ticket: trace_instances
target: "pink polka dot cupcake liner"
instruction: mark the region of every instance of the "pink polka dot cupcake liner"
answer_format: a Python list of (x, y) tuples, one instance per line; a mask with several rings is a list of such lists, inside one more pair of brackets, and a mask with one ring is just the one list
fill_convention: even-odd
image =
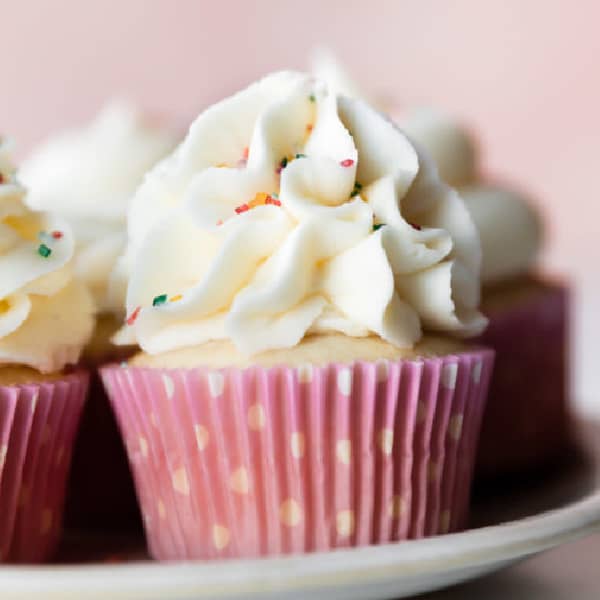
[(466, 526), (474, 460), (494, 352), (480, 349), (446, 357), (317, 366), (209, 370), (205, 369), (162, 369), (110, 366), (101, 371), (126, 444), (145, 525), (150, 554), (159, 560), (236, 558), (308, 552), (399, 541), (458, 530)]
[(88, 386), (88, 374), (78, 372), (66, 376), (60, 380), (24, 385), (0, 386), (0, 560), (4, 562), (32, 563), (45, 561), (52, 556), (60, 540), (63, 508), (73, 445)]
[(561, 457), (571, 441), (568, 397), (569, 303), (568, 288), (558, 285), (547, 285), (544, 293), (530, 298), (516, 307), (490, 315), (490, 322), (480, 341), (496, 351), (494, 372), (490, 386), (488, 403), (482, 426), (482, 440), (476, 468), (479, 475), (490, 476), (542, 466), (547, 462)]

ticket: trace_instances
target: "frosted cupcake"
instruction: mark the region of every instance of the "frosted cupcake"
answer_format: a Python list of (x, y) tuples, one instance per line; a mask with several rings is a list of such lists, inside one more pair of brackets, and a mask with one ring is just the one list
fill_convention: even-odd
[[(394, 116), (402, 130), (431, 156), (442, 179), (459, 191), (475, 221), (481, 240), (483, 254), (481, 275), (483, 285), (482, 310), (491, 321), (480, 341), (496, 349), (497, 358), (483, 425), (478, 469), (481, 474), (496, 475), (543, 466), (562, 456), (570, 443), (570, 423), (568, 405), (568, 339), (569, 289), (567, 285), (541, 274), (536, 264), (541, 244), (543, 227), (532, 202), (520, 192), (503, 183), (491, 182), (482, 176), (477, 145), (468, 129), (448, 114), (433, 108), (419, 107), (396, 112)], [(343, 93), (355, 95), (363, 94), (331, 53), (323, 50), (314, 55), (313, 70), (324, 77)]]
[(65, 370), (68, 365), (77, 363), (83, 347), (90, 337), (94, 324), (93, 302), (85, 286), (74, 278), (71, 267), (75, 241), (69, 229), (59, 220), (29, 211), (23, 203), (24, 190), (18, 182), (8, 156), (6, 144), (0, 140), (0, 280), (3, 286), (0, 295), (0, 561), (17, 562), (36, 562), (49, 558), (55, 549), (60, 536), (63, 504), (73, 442), (87, 390), (87, 375), (83, 372)]
[(103, 368), (103, 377), (126, 441), (152, 555), (160, 559), (237, 557), (312, 551), (392, 541), (453, 531), (465, 525), (473, 463), (493, 353), (451, 338), (480, 334), (486, 322), (478, 310), (480, 250), (476, 230), (459, 196), (436, 177), (435, 170), (399, 130), (365, 103), (334, 95), (324, 84), (299, 73), (281, 72), (269, 76), (200, 115), (177, 150), (148, 175), (132, 203), (129, 230), (133, 232), (126, 326), (118, 337), (143, 348), (127, 365)]
[[(145, 172), (173, 148), (176, 140), (174, 135), (158, 122), (152, 122), (132, 105), (124, 102), (113, 102), (105, 107), (92, 122), (80, 128), (64, 132), (52, 137), (35, 149), (22, 167), (21, 177), (30, 190), (26, 200), (29, 206), (63, 218), (70, 224), (76, 240), (75, 263), (76, 274), (91, 290), (99, 310), (93, 337), (85, 349), (82, 362), (94, 370), (99, 365), (129, 356), (133, 349), (125, 347), (117, 348), (109, 341), (123, 321), (124, 301), (123, 290), (115, 265), (124, 248), (126, 239), (126, 216), (129, 203)], [(86, 407), (74, 462), (72, 488), (69, 497), (68, 522), (75, 526), (119, 526), (138, 522), (134, 493), (121, 441), (101, 384), (93, 376), (90, 400)]]

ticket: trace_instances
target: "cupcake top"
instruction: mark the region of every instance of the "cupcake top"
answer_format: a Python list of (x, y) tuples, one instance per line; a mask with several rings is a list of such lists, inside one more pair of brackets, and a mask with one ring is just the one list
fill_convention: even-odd
[(181, 146), (147, 175), (131, 204), (129, 220), (131, 270), (127, 296), (127, 324), (118, 337), (120, 342), (137, 342), (147, 353), (159, 353), (218, 339), (230, 339), (241, 353), (251, 355), (267, 350), (294, 346), (308, 333), (339, 332), (351, 336), (377, 335), (397, 347), (412, 347), (427, 329), (467, 336), (479, 333), (487, 323), (478, 310), (480, 254), (478, 234), (460, 197), (437, 177), (435, 168), (390, 121), (363, 102), (334, 94), (325, 84), (301, 73), (281, 72), (269, 76), (205, 111), (193, 124)]
[(60, 220), (28, 210), (23, 203), (25, 190), (18, 182), (9, 156), (6, 142), (0, 141), (0, 365), (26, 365), (45, 373), (56, 372), (68, 364), (77, 362), (82, 348), (89, 338), (93, 327), (93, 301), (85, 286), (74, 278), (70, 265), (74, 250), (74, 238), (68, 226)]
[(128, 203), (146, 172), (161, 158), (174, 148), (176, 140), (172, 133), (150, 122), (133, 106), (124, 102), (114, 102), (104, 108), (91, 123), (79, 129), (70, 130), (51, 138), (35, 149), (20, 171), (20, 177), (30, 190), (25, 201), (32, 209), (47, 211), (67, 220), (75, 235), (76, 247), (75, 267), (78, 275), (84, 280), (92, 292), (100, 310), (122, 314), (124, 299), (109, 291), (109, 279), (116, 260), (121, 253), (126, 239), (126, 219)]
[[(522, 194), (504, 185), (488, 183), (482, 180), (478, 161), (479, 155), (476, 142), (469, 130), (450, 115), (438, 109), (422, 106), (403, 111), (394, 117), (401, 129), (434, 160), (440, 177), (447, 183), (457, 189), (464, 200), (477, 227), (483, 251), (481, 277), (483, 284), (494, 284), (515, 278), (530, 271), (535, 264), (541, 247), (542, 237), (541, 221), (531, 202)], [(323, 78), (341, 93), (353, 97), (365, 97), (332, 52), (322, 49), (313, 54), (312, 71)]]

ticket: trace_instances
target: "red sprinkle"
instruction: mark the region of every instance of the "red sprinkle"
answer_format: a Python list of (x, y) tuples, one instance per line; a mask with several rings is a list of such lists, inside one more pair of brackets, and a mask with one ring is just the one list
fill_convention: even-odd
[(352, 159), (346, 159), (340, 162), (341, 167), (342, 166), (345, 167), (349, 167), (353, 165), (354, 164), (354, 160)]
[(248, 204), (243, 204), (235, 208), (235, 212), (238, 214), (240, 214), (249, 210), (249, 208)]
[(243, 150), (243, 154), (242, 155), (244, 160), (247, 160), (249, 155), (249, 147), (245, 147)]
[(60, 231), (53, 231), (51, 234), (54, 239), (60, 239), (63, 237), (63, 233)]
[(1, 185), (4, 181), (4, 177), (2, 173), (0, 171), (0, 183)]
[(422, 229), (423, 228), (419, 225), (412, 223), (408, 223), (416, 230), (421, 231)]
[(138, 317), (141, 310), (141, 306), (137, 306), (131, 314), (126, 320), (127, 325), (132, 326), (135, 322)]
[(269, 204), (277, 206), (281, 206), (281, 201), (278, 199), (274, 198), (271, 196), (267, 196), (267, 197), (265, 200), (265, 204)]

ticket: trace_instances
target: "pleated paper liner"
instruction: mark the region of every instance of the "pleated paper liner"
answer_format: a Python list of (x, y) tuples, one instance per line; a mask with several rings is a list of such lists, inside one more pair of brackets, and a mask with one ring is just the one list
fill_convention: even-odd
[(32, 563), (45, 561), (52, 556), (60, 540), (63, 507), (74, 439), (88, 387), (88, 375), (79, 371), (50, 382), (0, 387), (0, 560), (6, 562)]
[(493, 360), (493, 351), (478, 349), (456, 355), (418, 360), (359, 362), (347, 365), (233, 369), (157, 369), (111, 366), (103, 369), (102, 376), (121, 427), (135, 479), (151, 555), (160, 560), (248, 557), (306, 552), (395, 541), (458, 530), (465, 527), (475, 454)]

